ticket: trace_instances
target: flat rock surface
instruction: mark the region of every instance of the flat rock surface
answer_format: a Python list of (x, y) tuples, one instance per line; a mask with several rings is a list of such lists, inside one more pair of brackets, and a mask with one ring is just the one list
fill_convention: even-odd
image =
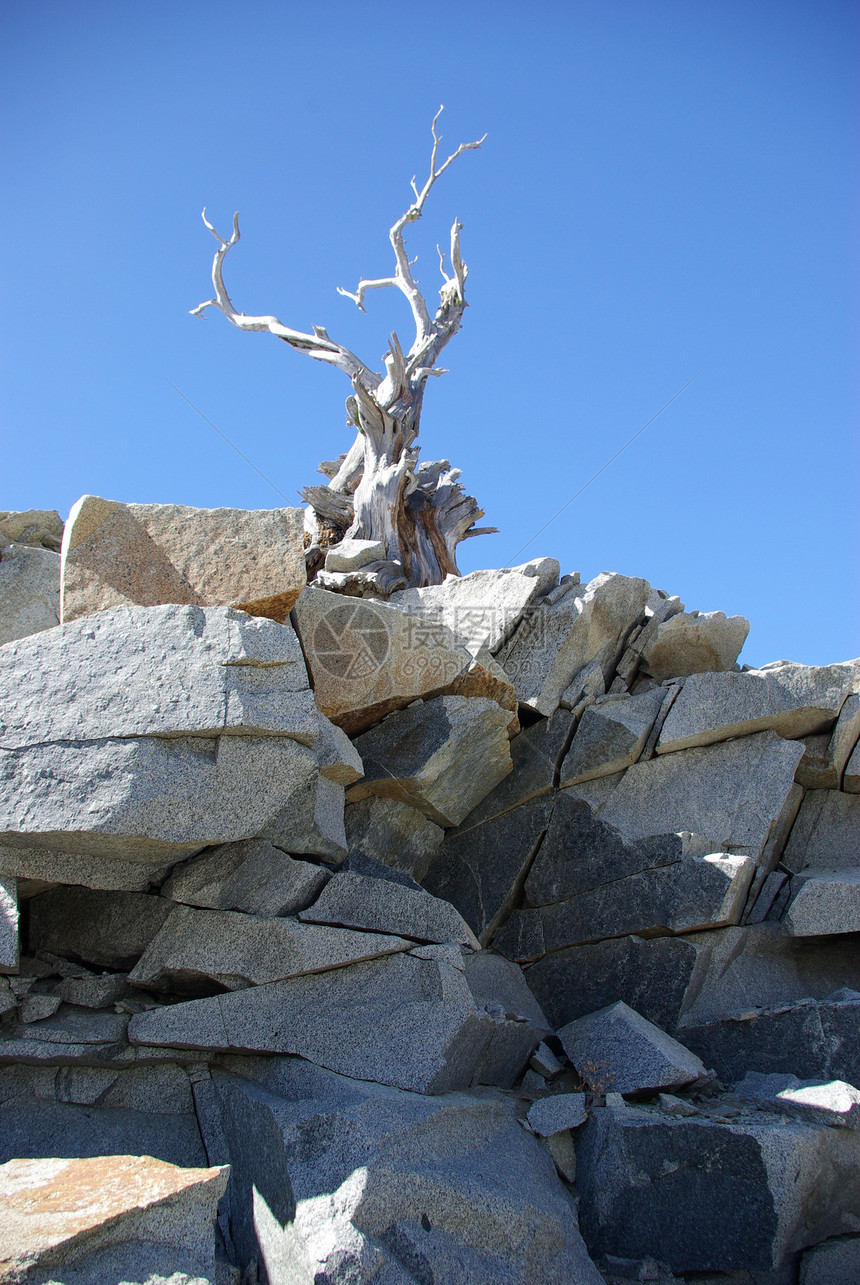
[(808, 937), (860, 932), (860, 866), (833, 871), (808, 868), (792, 879), (792, 898), (782, 921), (786, 931), (793, 936)]
[(251, 839), (209, 849), (176, 868), (161, 889), (162, 896), (179, 903), (209, 909), (242, 911), (248, 914), (266, 916), (292, 915), (304, 909), (314, 901), (330, 877), (330, 872), (321, 866), (290, 856), (267, 840)]
[(0, 645), (54, 628), (59, 622), (60, 560), (58, 554), (47, 549), (31, 547), (25, 544), (12, 544), (0, 549)]
[(493, 1019), (477, 1009), (463, 972), (442, 960), (399, 954), (340, 969), (172, 1005), (136, 1015), (128, 1027), (132, 1044), (165, 1045), (190, 1049), (295, 1054), (340, 1073), (425, 1093), (439, 1093), (468, 1086), (489, 1040)]
[[(321, 776), (312, 751), (289, 737), (224, 736), (183, 738), (141, 737), (30, 746), (21, 750), (0, 750), (0, 835), (6, 844), (119, 860), (142, 859), (169, 865), (205, 845), (268, 836), (293, 853), (346, 854), (343, 827), (343, 787)], [(23, 869), (19, 873), (36, 878), (46, 876)]]
[(809, 867), (828, 870), (851, 869), (860, 864), (860, 799), (855, 795), (832, 790), (815, 790), (806, 792), (780, 862), (788, 870), (799, 872)]
[[(714, 851), (734, 850), (759, 855), (792, 789), (795, 768), (803, 753), (803, 745), (781, 739), (771, 730), (706, 748), (690, 749), (635, 764), (626, 770), (616, 785), (610, 784), (596, 811), (598, 818), (616, 827), (629, 841), (669, 831), (689, 831), (709, 838)], [(571, 787), (578, 797), (588, 797), (588, 785)], [(604, 778), (612, 784), (617, 778)]]
[(584, 1080), (599, 1091), (625, 1094), (650, 1090), (682, 1087), (705, 1075), (706, 1069), (700, 1058), (621, 1001), (608, 1007), (578, 1019), (561, 1028), (558, 1034), (566, 1053)]
[(56, 1265), (68, 1267), (90, 1250), (107, 1244), (152, 1239), (200, 1252), (201, 1266), (214, 1265), (214, 1221), (217, 1202), (224, 1190), (230, 1173), (227, 1168), (181, 1169), (148, 1156), (123, 1156), (80, 1159), (11, 1160), (0, 1171), (0, 1280), (18, 1280), (17, 1272)]
[(856, 1129), (860, 1128), (860, 1092), (854, 1086), (843, 1081), (802, 1080), (791, 1074), (749, 1072), (735, 1088), (737, 1094), (767, 1103), (787, 1114), (816, 1123)]
[(500, 951), (521, 962), (535, 959), (551, 951), (591, 941), (637, 933), (647, 936), (698, 931), (739, 923), (754, 870), (754, 860), (749, 857), (719, 853), (701, 857), (688, 857), (674, 864), (640, 872), (544, 907), (515, 910), (493, 942)]
[(587, 1118), (585, 1093), (561, 1093), (542, 1098), (533, 1103), (526, 1116), (530, 1128), (536, 1134), (542, 1137), (549, 1137), (565, 1130), (579, 1127)]
[(226, 608), (164, 606), (148, 608), (117, 608), (0, 649), (0, 748), (13, 749), (46, 744), (138, 736), (218, 735), (224, 732), (285, 735), (311, 746), (319, 736), (319, 720), (298, 640), (291, 627)]
[(364, 779), (349, 790), (350, 801), (372, 794), (396, 799), (416, 808), (442, 827), (455, 827), (511, 770), (511, 757), (507, 732), (508, 716), (493, 700), (446, 695), (411, 706), (389, 716), (386, 720), (358, 738), (356, 745), (364, 764)]
[(29, 901), (29, 934), (30, 948), (104, 967), (122, 969), (133, 966), (165, 923), (172, 909), (171, 903), (158, 896), (132, 892), (107, 892), (74, 887), (61, 887), (38, 895)]
[(302, 923), (290, 918), (262, 918), (237, 912), (200, 909), (176, 905), (128, 977), (131, 984), (157, 990), (192, 991), (208, 979), (231, 991), (323, 971), (407, 949), (412, 944), (395, 936)]
[(622, 770), (639, 759), (665, 697), (664, 689), (656, 688), (638, 695), (605, 700), (585, 709), (568, 752), (562, 764), (559, 784), (563, 786), (599, 776), (609, 775)]
[(860, 664), (853, 662), (822, 667), (805, 666), (788, 662), (779, 662), (765, 668), (737, 673), (698, 673), (687, 678), (664, 723), (657, 746), (658, 755), (771, 729), (786, 738), (796, 738), (824, 731), (833, 725), (845, 698), (860, 679)]
[(18, 968), (19, 956), (19, 938), (18, 931), (19, 915), (16, 880), (0, 880), (0, 972), (7, 971), (15, 972)]
[(444, 839), (445, 830), (417, 809), (397, 800), (373, 796), (348, 804), (345, 809), (344, 818), (347, 845), (351, 855), (357, 853), (369, 859), (406, 873), (419, 882), (425, 877), (435, 854)]
[(479, 943), (454, 906), (422, 889), (411, 889), (387, 880), (366, 877), (346, 870), (335, 875), (328, 883), (312, 906), (300, 913), (299, 918), (306, 923), (339, 925), (346, 928), (362, 929), (370, 933), (393, 933), (422, 942), (452, 942), (478, 949)]
[(203, 509), (171, 504), (128, 504), (85, 495), (72, 509), (65, 527), (62, 549), (62, 620), (66, 622), (120, 605), (154, 606), (166, 603), (239, 607), (251, 614), (283, 622), (306, 583), (303, 538), (304, 514), (302, 509), (244, 510), (231, 508)]

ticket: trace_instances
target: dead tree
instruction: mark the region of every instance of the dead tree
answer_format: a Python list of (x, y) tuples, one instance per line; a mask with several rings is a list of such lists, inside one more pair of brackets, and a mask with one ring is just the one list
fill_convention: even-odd
[[(431, 124), (433, 141), (429, 176), (420, 191), (412, 178), (414, 201), (389, 231), (396, 266), (392, 276), (360, 281), (354, 293), (338, 289), (363, 311), (367, 291), (392, 286), (405, 295), (415, 324), (415, 339), (406, 354), (395, 332), (383, 359), (385, 375), (372, 371), (352, 351), (332, 340), (325, 328), (314, 326), (312, 335), (293, 330), (274, 316), (249, 316), (236, 311), (223, 282), (223, 261), (240, 238), (238, 214), (234, 215), (232, 235), (225, 241), (203, 214), (204, 223), (219, 243), (211, 269), (215, 294), (191, 312), (198, 317), (209, 307), (217, 307), (238, 329), (269, 332), (292, 347), (345, 371), (354, 389), (346, 404), (348, 423), (358, 431), (351, 449), (336, 461), (322, 464), (318, 470), (330, 479), (328, 485), (307, 487), (301, 494), (309, 506), (306, 517), (308, 574), (325, 586), (356, 594), (386, 595), (397, 588), (441, 583), (447, 574), (457, 574), (456, 547), (464, 539), (496, 530), (474, 526), (484, 512), (458, 482), (459, 472), (446, 461), (418, 463), (417, 437), (427, 378), (446, 373), (436, 365), (443, 350), (460, 327), (465, 307), (465, 284), (468, 271), (460, 252), (461, 225), (455, 220), (450, 234), (450, 276), (442, 250), (438, 249), (443, 282), (439, 304), (432, 318), (404, 245), (404, 229), (420, 218), (433, 184), (463, 152), (479, 148), (484, 139), (462, 144), (441, 164), (437, 165), (440, 138), (436, 131), (441, 108)], [(350, 553), (363, 547), (344, 544), (355, 539), (381, 544), (374, 560), (359, 568), (350, 565)], [(328, 552), (339, 547), (346, 570), (336, 571), (323, 568)]]

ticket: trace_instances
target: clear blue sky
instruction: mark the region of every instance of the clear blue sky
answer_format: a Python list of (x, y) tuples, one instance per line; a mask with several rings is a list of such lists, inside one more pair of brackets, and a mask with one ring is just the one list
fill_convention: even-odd
[[(345, 377), (264, 335), (239, 333), (214, 311), (206, 322), (187, 315), (208, 294), (213, 241), (199, 219), (203, 204), (223, 228), (239, 208), (244, 238), (226, 265), (235, 305), (306, 330), (321, 323), (378, 370), (389, 328), (411, 340), (406, 304), (391, 291), (370, 296), (366, 317), (335, 290), (390, 270), (387, 228), (408, 204), (410, 176), (427, 168), (430, 118), (443, 101), (445, 145), (489, 133), (482, 151), (463, 156), (438, 185), (410, 242), (428, 295), (439, 289), (434, 246), (460, 216), (471, 306), (424, 405), (422, 457), (451, 459), (501, 533), (461, 545), (462, 571), (550, 554), (587, 579), (605, 568), (645, 577), (699, 609), (743, 613), (753, 622), (744, 660), (824, 663), (860, 654), (857, 602), (857, 245), (851, 218), (857, 187), (858, 5), (830, 0), (588, 0), (416, 5), (203, 0), (5, 0), (0, 9), (3, 198), (2, 271), (3, 413), (0, 508), (57, 507), (64, 517), (80, 493), (208, 506), (273, 507), (283, 502), (164, 381), (170, 379), (290, 498), (352, 440), (344, 421)], [(694, 374), (694, 384), (523, 553), (520, 547)]]

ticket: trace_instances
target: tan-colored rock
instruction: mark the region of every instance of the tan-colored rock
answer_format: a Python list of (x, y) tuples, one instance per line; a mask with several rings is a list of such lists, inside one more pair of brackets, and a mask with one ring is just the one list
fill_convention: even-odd
[(357, 599), (308, 585), (296, 603), (292, 617), (312, 680), (317, 707), (351, 736), (363, 732), (386, 716), (418, 699), (456, 692), (460, 695), (489, 694), (508, 709), (517, 709), (504, 675), (486, 653), (475, 661), (463, 642), (439, 621), (418, 618), (377, 601)]
[(128, 504), (85, 495), (72, 509), (62, 538), (61, 619), (65, 622), (115, 606), (178, 604), (233, 606), (283, 623), (306, 582), (303, 542), (303, 510), (288, 508), (268, 510), (204, 509), (172, 504)]
[[(148, 1156), (103, 1156), (89, 1159), (16, 1159), (0, 1166), (0, 1282), (10, 1283), (39, 1278), (61, 1279), (51, 1268), (70, 1269), (92, 1263), (92, 1280), (108, 1280), (107, 1256), (123, 1247), (140, 1246), (144, 1258), (160, 1246), (171, 1250), (176, 1270), (195, 1267), (214, 1276), (214, 1225), (217, 1203), (226, 1186), (230, 1166), (186, 1170)], [(148, 1271), (149, 1264), (142, 1261), (135, 1265)]]
[(730, 670), (737, 660), (750, 628), (749, 621), (741, 616), (726, 617), (722, 612), (701, 613), (695, 612), (688, 613), (682, 612), (660, 623), (642, 651), (642, 659), (646, 672), (659, 681), (698, 673)]
[(60, 572), (61, 559), (57, 553), (43, 547), (32, 547), (24, 543), (0, 544), (0, 645), (55, 627), (59, 622)]
[(45, 548), (59, 553), (63, 532), (63, 523), (57, 510), (31, 510), (24, 511), (0, 511), (0, 549), (9, 543), (13, 543)]

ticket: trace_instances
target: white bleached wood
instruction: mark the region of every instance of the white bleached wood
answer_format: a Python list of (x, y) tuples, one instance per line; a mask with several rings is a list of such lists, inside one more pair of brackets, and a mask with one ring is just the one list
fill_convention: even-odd
[(385, 375), (373, 372), (350, 350), (332, 340), (325, 329), (314, 325), (312, 335), (293, 330), (274, 316), (250, 316), (236, 311), (223, 281), (223, 259), (240, 238), (237, 213), (230, 238), (223, 238), (203, 213), (204, 223), (219, 243), (211, 268), (215, 294), (191, 312), (200, 317), (208, 307), (217, 307), (239, 330), (267, 331), (296, 349), (345, 371), (353, 384), (353, 394), (347, 401), (347, 421), (359, 431), (353, 446), (332, 471), (326, 466), (329, 485), (309, 487), (301, 494), (311, 508), (306, 526), (312, 543), (307, 555), (309, 575), (320, 574), (324, 548), (346, 537), (383, 542), (388, 561), (351, 574), (345, 592), (384, 592), (383, 585), (405, 583), (416, 586), (440, 583), (450, 573), (458, 574), (455, 549), (460, 540), (495, 529), (474, 527), (483, 512), (472, 497), (466, 496), (447, 460), (418, 465), (417, 437), (426, 379), (444, 373), (436, 364), (442, 351), (460, 327), (465, 307), (465, 284), (468, 271), (460, 251), (461, 224), (455, 219), (451, 232), (450, 251), (451, 275), (446, 272), (444, 255), (439, 251), (443, 280), (439, 304), (433, 316), (414, 276), (404, 241), (404, 230), (422, 216), (424, 205), (436, 181), (462, 153), (479, 148), (485, 138), (459, 145), (442, 164), (438, 163), (440, 139), (437, 128), (441, 107), (430, 126), (433, 140), (428, 177), (420, 191), (412, 178), (413, 202), (388, 231), (395, 259), (393, 276), (360, 280), (355, 292), (339, 289), (363, 311), (367, 290), (397, 287), (408, 301), (415, 325), (415, 337), (407, 354), (394, 332), (383, 359)]

